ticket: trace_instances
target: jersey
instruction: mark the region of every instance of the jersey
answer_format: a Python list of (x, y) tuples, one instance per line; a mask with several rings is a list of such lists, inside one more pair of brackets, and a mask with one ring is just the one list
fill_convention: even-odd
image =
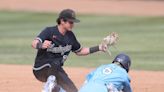
[(62, 35), (59, 31), (57, 26), (53, 26), (55, 27), (48, 27), (43, 30), (37, 37), (36, 39), (37, 39), (43, 43), (46, 40), (52, 41), (52, 44), (50, 48), (46, 49), (39, 49), (37, 52), (36, 58), (35, 59), (35, 63), (34, 67), (39, 67), (47, 63), (55, 62), (56, 61), (60, 61), (62, 66), (63, 64), (63, 62), (62, 61), (66, 59), (70, 52), (70, 51), (75, 52), (79, 51), (81, 49), (81, 45), (80, 44), (77, 40), (73, 32), (72, 31), (68, 31), (64, 34), (66, 35)]
[[(130, 85), (130, 77), (129, 77), (127, 72), (126, 71), (126, 70), (119, 66), (115, 64), (110, 64), (106, 65), (103, 65), (99, 67), (95, 70), (86, 76), (88, 77), (86, 78), (87, 82), (86, 84), (95, 84), (93, 85), (97, 84), (101, 84), (105, 86), (112, 84), (118, 91), (122, 90), (124, 92), (132, 92)], [(96, 87), (93, 88), (92, 86), (93, 90), (99, 90), (94, 88)], [(82, 90), (85, 88), (89, 89), (87, 88), (89, 87), (83, 87), (83, 89)], [(107, 92), (105, 91), (100, 91), (103, 92)], [(97, 92), (99, 91), (95, 91), (93, 92)], [(89, 91), (84, 91), (86, 92), (87, 92)], [(79, 91), (82, 92), (83, 92), (83, 91)]]

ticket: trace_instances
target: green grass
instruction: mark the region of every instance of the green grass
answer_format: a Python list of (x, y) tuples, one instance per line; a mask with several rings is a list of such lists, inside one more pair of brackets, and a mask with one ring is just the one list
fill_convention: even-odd
[[(68, 59), (65, 64), (66, 66), (85, 67), (95, 67), (104, 64), (111, 63), (115, 55), (116, 55), (120, 52), (124, 52), (130, 55), (132, 59), (132, 69), (143, 70), (164, 70), (164, 41), (163, 43), (164, 37), (164, 17), (148, 17), (144, 16), (140, 17), (124, 16), (90, 15), (79, 15), (79, 19), (81, 20), (81, 23), (75, 25), (74, 32), (76, 34), (77, 38), (84, 47), (93, 46), (99, 44), (103, 37), (104, 37), (110, 32), (114, 31), (118, 33), (120, 37), (119, 41), (117, 46), (118, 50), (111, 48), (113, 55), (109, 58), (108, 54), (102, 53), (97, 53), (87, 56), (83, 57), (77, 56), (73, 53), (70, 54)], [(21, 12), (14, 12), (0, 11), (0, 64), (28, 64), (32, 65), (35, 58), (36, 50), (31, 48), (31, 43), (34, 38), (39, 34), (39, 32), (47, 26), (52, 26), (56, 25), (57, 14), (45, 13)]]

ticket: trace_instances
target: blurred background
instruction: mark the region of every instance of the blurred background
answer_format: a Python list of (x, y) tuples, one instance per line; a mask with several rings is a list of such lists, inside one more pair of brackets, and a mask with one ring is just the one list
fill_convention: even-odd
[(81, 57), (77, 56), (72, 52), (65, 64), (66, 66), (77, 67), (95, 67), (104, 64), (111, 63), (113, 59), (118, 53), (123, 52), (129, 54), (133, 62), (132, 69), (139, 70), (156, 70), (160, 71), (164, 70), (164, 41), (164, 2), (161, 0), (26, 0), (1, 0), (0, 3), (0, 64), (14, 64), (33, 65), (36, 53), (36, 50), (32, 49), (31, 44), (33, 40), (45, 27), (52, 26), (56, 26), (56, 18), (58, 17), (58, 13), (63, 9), (69, 8), (73, 9), (77, 12), (77, 16), (81, 21), (80, 23), (76, 24), (73, 30), (82, 46), (87, 47), (94, 46), (100, 43), (103, 38), (113, 31), (118, 33), (120, 38), (118, 44), (116, 45), (117, 49), (111, 47), (112, 56), (110, 56), (106, 53), (96, 53), (85, 57)]

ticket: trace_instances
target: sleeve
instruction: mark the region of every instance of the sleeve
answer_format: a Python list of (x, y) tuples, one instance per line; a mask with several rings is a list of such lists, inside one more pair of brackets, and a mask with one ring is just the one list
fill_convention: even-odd
[(130, 80), (128, 79), (129, 80), (125, 81), (123, 90), (121, 91), (126, 92), (132, 92), (132, 90), (130, 84)]
[(75, 53), (81, 50), (81, 48), (82, 48), (80, 44), (77, 40), (74, 34), (72, 32), (72, 43), (73, 41), (72, 48), (72, 52), (76, 52)]
[(88, 82), (93, 76), (94, 75), (94, 71), (90, 73), (86, 76), (86, 81)]
[(49, 32), (48, 28), (46, 28), (35, 38), (42, 42), (44, 42), (44, 40), (49, 39), (50, 35), (50, 30)]

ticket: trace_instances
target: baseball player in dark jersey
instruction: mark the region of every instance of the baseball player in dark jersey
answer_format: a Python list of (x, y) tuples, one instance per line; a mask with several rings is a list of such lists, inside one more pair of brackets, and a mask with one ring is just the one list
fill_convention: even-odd
[(76, 17), (75, 13), (73, 10), (69, 9), (64, 9), (59, 15), (59, 16), (57, 19), (57, 25), (52, 27), (47, 27), (33, 40), (32, 45), (33, 48), (37, 49), (37, 54), (35, 60), (35, 62), (33, 68), (33, 72), (36, 78), (40, 81), (45, 83), (43, 90), (43, 92), (76, 92), (78, 91), (74, 84), (63, 69), (62, 67), (69, 54), (71, 51), (75, 53), (80, 56), (82, 55), (86, 55), (99, 51), (106, 51), (106, 48), (108, 47), (100, 45), (88, 48), (84, 47), (83, 48), (77, 40), (76, 37), (72, 31), (73, 26), (74, 28), (74, 23), (76, 23), (80, 22)]

